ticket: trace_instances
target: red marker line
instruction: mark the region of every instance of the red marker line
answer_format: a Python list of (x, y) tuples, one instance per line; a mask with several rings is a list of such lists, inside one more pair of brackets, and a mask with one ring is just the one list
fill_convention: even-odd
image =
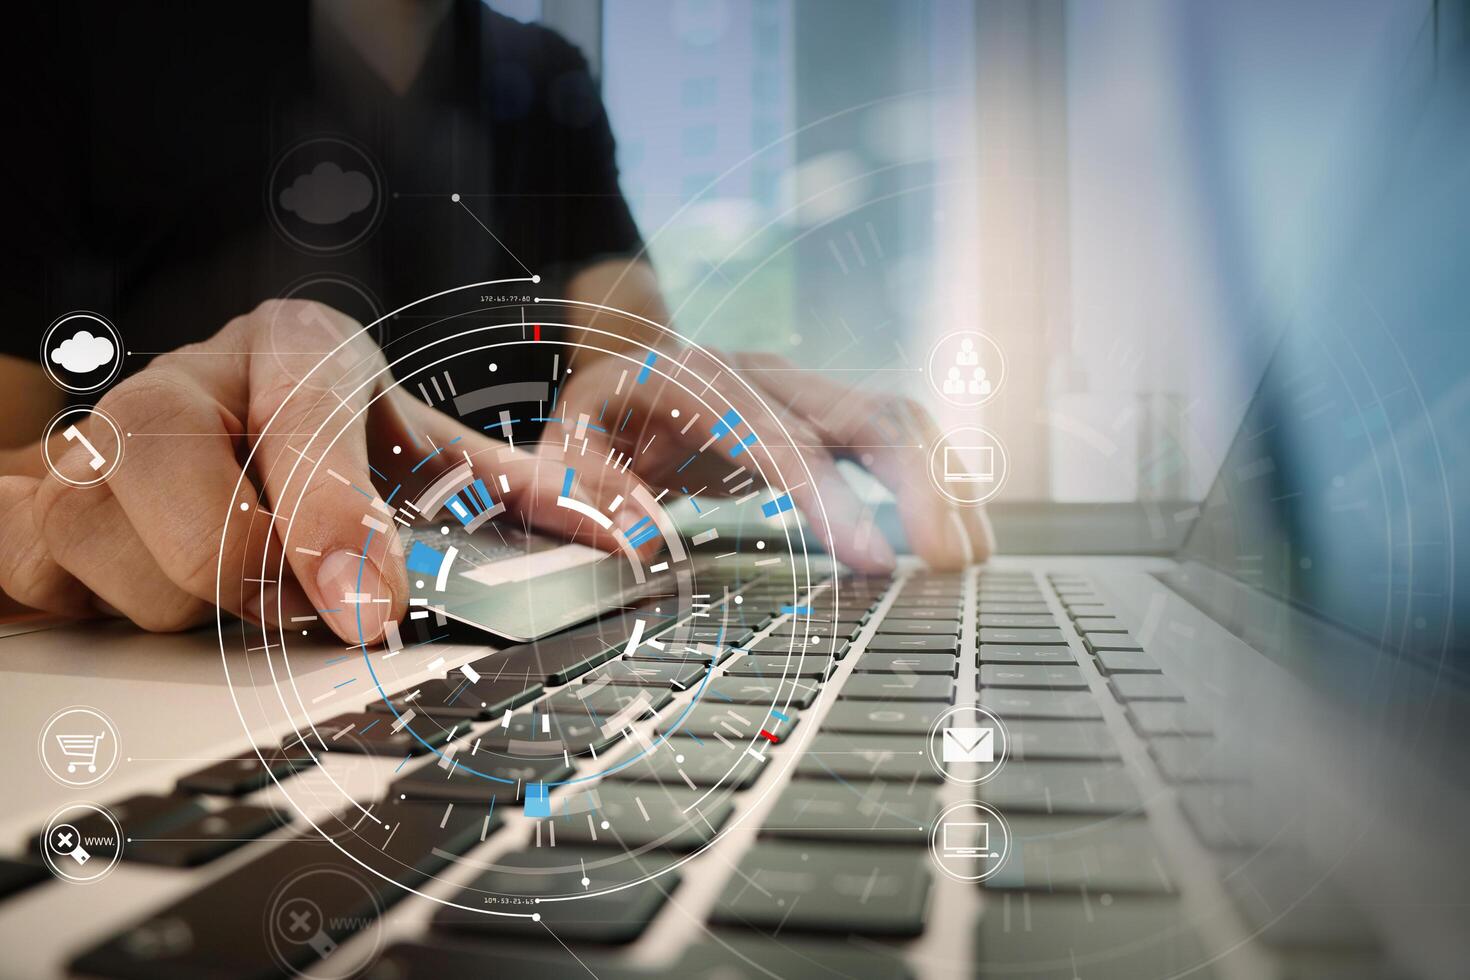
[(539, 342), (541, 338), (541, 328), (539, 324), (533, 325), (533, 341)]
[(778, 737), (763, 728), (759, 733), (762, 736), (772, 743), (778, 743), (779, 741)]

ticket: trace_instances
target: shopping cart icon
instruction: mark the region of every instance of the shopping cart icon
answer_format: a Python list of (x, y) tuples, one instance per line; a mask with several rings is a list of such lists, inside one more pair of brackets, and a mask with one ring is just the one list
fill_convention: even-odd
[(69, 774), (75, 773), (78, 767), (85, 765), (89, 773), (96, 773), (96, 758), (99, 745), (105, 735), (105, 732), (94, 735), (67, 735), (59, 734), (55, 736), (63, 754), (67, 759), (67, 770)]

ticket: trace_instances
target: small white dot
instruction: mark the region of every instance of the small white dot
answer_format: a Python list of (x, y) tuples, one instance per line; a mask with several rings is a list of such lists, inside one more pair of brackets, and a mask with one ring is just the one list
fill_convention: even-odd
[(415, 583), (416, 588), (421, 589), (425, 588), (425, 580), (421, 579), (417, 579)]
[(492, 362), (489, 366), (489, 369), (492, 373), (498, 371), (498, 365)]
[(309, 635), (309, 631), (304, 629), (301, 632), (303, 636), (305, 636)]
[(581, 878), (581, 883), (583, 887), (588, 887), (590, 884), (590, 878), (585, 876)]
[(248, 502), (240, 502), (240, 511), (248, 511), (250, 506)]
[(764, 550), (766, 546), (765, 541), (757, 541), (756, 546), (757, 550)]
[(398, 455), (402, 453), (402, 447), (399, 445), (393, 445), (392, 450), (393, 454)]
[(532, 282), (538, 284), (542, 280), (538, 273), (532, 276)]
[(461, 199), (459, 193), (452, 193), (451, 198), (452, 202), (458, 203)]
[(673, 408), (670, 412), (672, 418), (679, 418), (681, 414), (679, 408)]
[(734, 599), (735, 604), (738, 605), (743, 604), (744, 600), (742, 596), (737, 595)]
[(565, 373), (566, 375), (570, 375), (572, 372), (572, 368), (568, 366)]
[(400, 794), (400, 800), (406, 800), (406, 794)]
[(683, 764), (685, 760), (684, 754), (676, 754), (676, 764)]
[(537, 913), (533, 913), (532, 917), (533, 921), (538, 922), (541, 920), (541, 916), (539, 912)]
[(610, 824), (608, 820), (603, 820), (600, 824), (600, 829), (606, 830), (610, 828)]
[(441, 535), (447, 535), (451, 532), (447, 526), (441, 526)]

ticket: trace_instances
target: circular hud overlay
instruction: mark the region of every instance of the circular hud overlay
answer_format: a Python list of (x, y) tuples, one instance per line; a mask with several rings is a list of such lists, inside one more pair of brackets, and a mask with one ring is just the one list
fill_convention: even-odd
[[(778, 418), (732, 370), (659, 324), (608, 308), (538, 297), (533, 279), (474, 284), (425, 298), (391, 314), (395, 337), (377, 346), (378, 324), (352, 325), (334, 350), (302, 341), (313, 362), (286, 366), (291, 395), (256, 437), (221, 539), (220, 606), (246, 609), (263, 598), (265, 625), (219, 622), (223, 661), (243, 723), (260, 753), (309, 754), (318, 762), (277, 786), (316, 832), (367, 871), (445, 904), (445, 915), (488, 914), (537, 918), (550, 904), (606, 895), (672, 872), (735, 827), (730, 795), (795, 753), (770, 751), (785, 739), (804, 687), (798, 673), (814, 654), (831, 657), (837, 597), (823, 582), (825, 559), (807, 553), (788, 491), (811, 482)], [(332, 495), (360, 513), (361, 539), (348, 557), (326, 555), (302, 504)], [(325, 610), (296, 610), (275, 586), (301, 569), (330, 566), (352, 583)], [(763, 642), (757, 675), (738, 677), (710, 669), (739, 654), (734, 644), (778, 606), (796, 627)], [(460, 621), (479, 618), (543, 631), (562, 616), (581, 624), (540, 640), (497, 639)], [(404, 617), (383, 623), (390, 595), (408, 600)], [(349, 623), (350, 645), (335, 635), (328, 622)], [(363, 431), (373, 451), (362, 460)]]

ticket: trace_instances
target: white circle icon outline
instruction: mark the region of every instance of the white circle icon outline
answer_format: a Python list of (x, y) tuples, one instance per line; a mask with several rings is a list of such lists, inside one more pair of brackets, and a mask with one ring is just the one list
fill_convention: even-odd
[[(979, 331), (962, 330), (945, 334), (931, 348), (926, 363), (926, 376), (932, 388), (945, 402), (960, 407), (976, 407), (986, 404), (998, 395), (1006, 379), (1007, 367), (1003, 351), (991, 337)], [(955, 352), (953, 363), (941, 363), (954, 346), (960, 349)], [(997, 369), (992, 378), (985, 365), (994, 365)]]
[[(1008, 760), (1011, 741), (1009, 731), (999, 717), (976, 703), (966, 703), (950, 707), (936, 717), (929, 730), (927, 747), (929, 762), (944, 780), (961, 785), (978, 785), (994, 777)], [(957, 776), (949, 769), (949, 765), (978, 765), (982, 767), (978, 776), (970, 777)], [(949, 720), (962, 713), (974, 716), (972, 724), (960, 726), (948, 724)]]
[[(350, 140), (335, 136), (320, 136), (304, 139), (294, 144), (279, 155), (267, 178), (265, 189), (265, 205), (272, 225), (282, 238), (306, 253), (324, 256), (346, 253), (358, 247), (379, 227), (384, 214), (385, 181), (377, 164), (367, 150)], [(361, 228), (344, 241), (322, 245), (306, 241), (290, 229), (289, 222), (280, 214), (284, 206), (280, 201), (281, 188), (278, 184), (283, 169), (289, 160), (313, 146), (327, 146), (340, 147), (360, 160), (371, 186), (370, 214)], [(340, 161), (327, 161), (333, 163), (342, 171)]]
[[(88, 884), (98, 881), (110, 874), (121, 860), (125, 840), (119, 822), (105, 807), (89, 802), (75, 802), (64, 805), (54, 812), (46, 824), (40, 842), (42, 860), (55, 877), (71, 883)], [(104, 863), (86, 848), (84, 839), (75, 825), (76, 811), (89, 811), (102, 817), (111, 828), (115, 845), (112, 855)], [(88, 874), (74, 874), (68, 863), (79, 869), (92, 867)]]
[[(42, 728), (36, 748), (43, 768), (59, 784), (75, 787), (85, 787), (99, 783), (115, 770), (121, 754), (116, 725), (104, 713), (83, 705), (74, 705), (55, 712)], [(55, 746), (61, 757), (55, 766), (47, 751)], [(59, 765), (65, 765), (65, 771), (57, 772)]]
[[(930, 832), (930, 857), (943, 874), (954, 880), (970, 883), (984, 881), (999, 871), (1009, 856), (1011, 845), (1011, 833), (1008, 823), (1000, 812), (985, 803), (971, 800), (952, 804), (939, 813)], [(957, 871), (950, 865), (952, 861), (975, 861), (980, 870), (973, 873)], [(954, 820), (949, 818), (963, 811), (977, 811), (967, 814), (972, 819)]]
[[(75, 394), (89, 394), (99, 391), (112, 383), (121, 372), (125, 351), (120, 333), (112, 323), (101, 315), (90, 311), (79, 310), (67, 313), (53, 321), (43, 335), (40, 350), (40, 362), (48, 378), (58, 387)], [(54, 350), (52, 341), (56, 333), (69, 326), (95, 334), (99, 329), (106, 334), (113, 347), (113, 351), (109, 360), (98, 364), (96, 369), (110, 363), (109, 371), (95, 384), (78, 385), (70, 382), (54, 369), (52, 355)], [(74, 374), (84, 374), (90, 371), (73, 371)]]
[[(946, 499), (961, 506), (980, 506), (992, 499), (1001, 491), (1009, 475), (1008, 456), (1002, 442), (995, 434), (980, 426), (966, 425), (947, 430), (931, 447), (928, 464), (931, 482)], [(966, 494), (958, 493), (953, 488), (981, 488), (979, 493)]]
[[(105, 412), (95, 407), (80, 406), (62, 410), (46, 426), (42, 442), (44, 460), (51, 475), (65, 484), (83, 489), (97, 486), (107, 481), (116, 471), (124, 452), (124, 436), (118, 423)], [(65, 447), (78, 446), (88, 455), (91, 468), (96, 475), (90, 480), (76, 480), (62, 473), (52, 453), (58, 432)], [(118, 451), (109, 461), (78, 427), (78, 422), (88, 418), (98, 419), (112, 431)]]

